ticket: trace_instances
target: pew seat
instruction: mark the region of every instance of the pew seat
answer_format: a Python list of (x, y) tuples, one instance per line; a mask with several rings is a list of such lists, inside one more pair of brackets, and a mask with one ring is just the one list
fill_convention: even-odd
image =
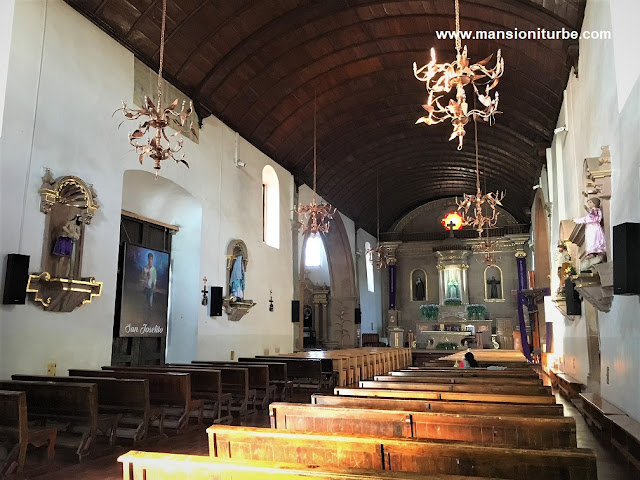
[(556, 404), (556, 400), (554, 396), (550, 395), (511, 394), (477, 393), (438, 391), (410, 390), (381, 389), (375, 388), (352, 388), (340, 387), (334, 389), (335, 395), (357, 396), (362, 397), (393, 398), (402, 398), (432, 400), (475, 402), (506, 403), (535, 404)]
[(595, 428), (599, 431), (601, 440), (609, 443), (611, 435), (611, 422), (606, 415), (626, 415), (626, 413), (614, 405), (607, 401), (598, 394), (594, 393), (581, 393), (580, 396), (582, 403), (580, 410), (589, 426)]
[(611, 437), (610, 441), (612, 446), (621, 454), (624, 459), (636, 469), (640, 471), (640, 423), (627, 415), (622, 415), (613, 414), (605, 416), (611, 423)]
[(6, 442), (9, 447), (6, 456), (0, 460), (0, 479), (4, 476), (15, 472), (19, 474), (23, 472), (26, 461), (27, 448), (30, 444), (37, 447), (47, 446), (47, 461), (53, 460), (57, 432), (56, 428), (46, 428), (30, 427), (28, 423), (27, 404), (26, 393), (21, 391), (14, 391), (0, 390), (0, 444)]
[(419, 473), (428, 475), (441, 474), (493, 477), (517, 480), (532, 478), (550, 480), (597, 480), (596, 456), (590, 449), (530, 449), (510, 448), (455, 442), (379, 437), (370, 435), (280, 431), (266, 428), (234, 427), (216, 425), (207, 429), (209, 440), (209, 454), (214, 457), (241, 460), (254, 460), (316, 464), (320, 467), (349, 468), (354, 467)]
[(118, 378), (133, 379), (145, 379), (149, 380), (150, 401), (152, 406), (162, 408), (164, 413), (163, 419), (159, 418), (151, 422), (151, 426), (163, 431), (170, 429), (180, 434), (189, 424), (189, 419), (192, 411), (198, 412), (198, 417), (201, 422), (202, 416), (203, 404), (202, 400), (191, 398), (191, 376), (186, 373), (174, 373), (143, 371), (90, 370), (74, 369), (69, 369), (69, 376)]
[(78, 377), (70, 376), (66, 377), (14, 374), (11, 379), (22, 381), (37, 381), (79, 383), (96, 383), (98, 390), (98, 410), (100, 414), (111, 414), (120, 415), (120, 419), (115, 432), (115, 440), (122, 439), (131, 442), (136, 445), (146, 440), (149, 434), (149, 428), (152, 422), (158, 421), (160, 436), (163, 431), (164, 412), (162, 407), (152, 407), (150, 401), (149, 385), (147, 379), (121, 379), (97, 377)]
[(387, 437), (462, 441), (474, 444), (521, 448), (576, 448), (576, 424), (574, 418), (564, 417), (519, 417), (421, 412), (346, 408), (326, 405), (311, 405), (275, 402), (270, 405), (271, 428), (284, 430), (366, 434), (374, 436)]
[(97, 386), (93, 383), (62, 383), (31, 381), (0, 381), (0, 390), (22, 391), (26, 393), (27, 410), (30, 426), (57, 429), (56, 442), (56, 447), (74, 449), (80, 461), (95, 453), (97, 449), (97, 437), (100, 430), (109, 438), (109, 448), (114, 447), (115, 433), (120, 415), (99, 415), (98, 410)]
[(451, 475), (424, 475), (405, 472), (385, 471), (355, 468), (339, 468), (321, 467), (311, 464), (305, 464), (259, 461), (239, 461), (202, 456), (131, 451), (117, 458), (123, 465), (123, 480), (130, 480), (261, 480), (265, 479), (290, 480), (316, 479), (321, 480), (481, 480), (490, 480), (487, 478)]
[(580, 381), (569, 375), (561, 371), (550, 368), (549, 370), (552, 386), (559, 388), (562, 393), (568, 398), (571, 399), (578, 398), (580, 394), (585, 387)]
[(357, 397), (331, 395), (314, 394), (311, 398), (311, 404), (333, 405), (348, 408), (369, 408), (383, 410), (390, 410), (468, 414), (485, 415), (517, 416), (524, 417), (534, 416), (541, 417), (552, 417), (563, 416), (563, 406), (559, 404), (538, 404), (500, 403), (453, 401), (392, 398)]

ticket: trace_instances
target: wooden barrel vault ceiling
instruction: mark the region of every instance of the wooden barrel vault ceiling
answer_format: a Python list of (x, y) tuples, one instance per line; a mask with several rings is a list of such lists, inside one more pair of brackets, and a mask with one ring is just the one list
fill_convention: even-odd
[[(376, 234), (376, 172), (380, 179), (380, 222), (382, 232), (413, 208), (435, 199), (475, 192), (475, 162), (472, 123), (468, 125), (463, 151), (457, 151), (457, 141), (449, 142), (450, 122), (428, 127), (414, 123), (424, 113), (425, 88), (413, 75), (412, 63), (428, 63), (430, 47), (436, 47), (438, 63), (455, 60), (454, 40), (436, 40), (435, 30), (455, 30), (454, 0), (168, 0), (164, 77), (192, 98), (201, 118), (213, 114), (292, 173), (298, 182), (312, 184), (314, 92), (317, 96), (318, 120), (318, 193), (367, 231)], [(466, 40), (470, 58), (473, 63), (502, 48), (506, 70), (498, 86), (501, 112), (494, 125), (478, 124), (480, 170), (486, 165), (488, 190), (506, 189), (505, 207), (519, 222), (528, 223), (527, 210), (533, 200), (533, 189), (545, 161), (544, 148), (550, 145), (573, 60), (569, 40)], [(461, 30), (560, 30), (581, 30), (586, 0), (460, 0)], [(158, 67), (162, 0), (65, 0), (153, 69)]]

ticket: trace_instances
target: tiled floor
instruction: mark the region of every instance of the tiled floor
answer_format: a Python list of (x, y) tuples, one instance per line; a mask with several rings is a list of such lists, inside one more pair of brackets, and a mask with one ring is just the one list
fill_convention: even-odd
[[(40, 480), (122, 480), (122, 469), (117, 460), (118, 455), (128, 450), (122, 448), (117, 454), (93, 460), (80, 464), (75, 463), (72, 458), (63, 459), (58, 456), (54, 464), (47, 473), (42, 474), (32, 469), (25, 477)], [(631, 480), (637, 478), (637, 474), (630, 471), (616, 458), (612, 454), (609, 449), (604, 447), (589, 429), (584, 420), (576, 408), (561, 396), (556, 393), (557, 401), (565, 406), (565, 415), (575, 417), (577, 428), (577, 437), (578, 447), (593, 449), (597, 454), (598, 474), (598, 480)], [(206, 433), (203, 429), (166, 439), (146, 446), (143, 450), (204, 455), (208, 454), (208, 447)], [(249, 426), (269, 426), (269, 420), (266, 412), (260, 412), (235, 423)]]

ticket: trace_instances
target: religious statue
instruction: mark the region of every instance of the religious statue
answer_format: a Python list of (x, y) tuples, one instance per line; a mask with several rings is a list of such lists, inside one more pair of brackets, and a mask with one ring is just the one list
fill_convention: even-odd
[(421, 277), (418, 277), (415, 283), (414, 290), (414, 300), (416, 301), (420, 301), (425, 300), (426, 297), (425, 284)]
[(558, 266), (558, 275), (560, 282), (560, 286), (559, 290), (562, 290), (564, 287), (564, 283), (567, 275), (567, 271), (571, 266), (572, 257), (567, 250), (566, 244), (561, 241), (558, 244), (558, 251), (556, 259), (556, 262)]
[(235, 298), (237, 300), (241, 300), (244, 298), (245, 280), (245, 274), (242, 254), (236, 257), (231, 274), (230, 279), (230, 296)]
[(58, 276), (64, 276), (69, 277), (73, 271), (75, 254), (76, 243), (79, 241), (82, 229), (82, 216), (79, 214), (72, 218), (61, 228), (61, 232), (56, 241), (52, 253), (53, 255), (59, 257), (57, 270)]
[(486, 281), (487, 285), (491, 286), (490, 287), (489, 296), (490, 299), (497, 299), (501, 298), (498, 293), (498, 285), (502, 284), (501, 283), (499, 279), (498, 281), (493, 275), (491, 279)]
[(447, 287), (447, 298), (450, 299), (458, 299), (460, 298), (459, 287), (458, 282), (454, 279), (452, 279), (448, 282)]
[(586, 257), (581, 263), (580, 267), (581, 271), (586, 271), (591, 269), (591, 267), (604, 261), (606, 253), (606, 239), (604, 230), (601, 224), (602, 220), (602, 212), (600, 209), (600, 199), (596, 198), (591, 198), (587, 200), (585, 208), (588, 213), (583, 217), (573, 219), (574, 223), (585, 224), (585, 237)]

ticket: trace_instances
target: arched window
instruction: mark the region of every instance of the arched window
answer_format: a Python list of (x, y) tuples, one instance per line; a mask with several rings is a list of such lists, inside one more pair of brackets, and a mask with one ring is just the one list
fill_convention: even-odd
[(369, 253), (371, 249), (371, 245), (369, 242), (365, 242), (366, 262), (366, 274), (368, 291), (373, 292), (375, 291), (373, 271), (373, 257), (371, 253)]
[(266, 244), (275, 248), (279, 248), (279, 183), (277, 175), (275, 171), (270, 165), (264, 167), (262, 174), (262, 181), (263, 187), (262, 191), (263, 221), (263, 240)]
[(324, 250), (324, 246), (321, 239), (319, 234), (310, 236), (309, 237), (306, 242), (305, 253), (305, 263), (304, 261), (306, 267), (321, 267), (323, 263), (322, 261), (323, 257)]

